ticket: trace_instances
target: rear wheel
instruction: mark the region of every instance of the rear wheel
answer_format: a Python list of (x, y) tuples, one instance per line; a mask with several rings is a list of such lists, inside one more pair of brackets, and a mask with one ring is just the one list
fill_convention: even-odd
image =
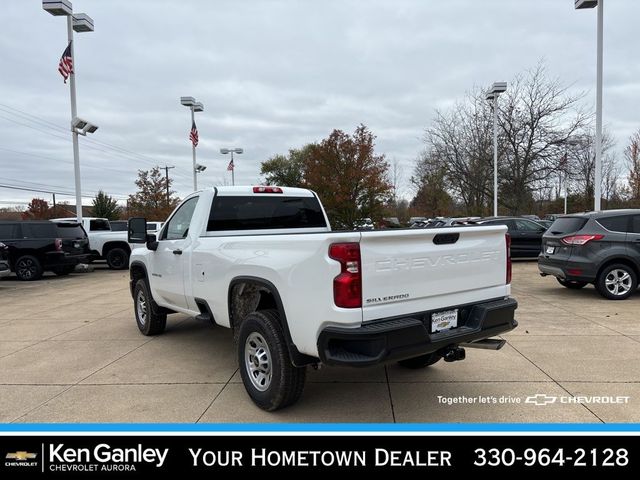
[(630, 267), (624, 264), (615, 264), (605, 267), (600, 273), (596, 282), (596, 287), (599, 293), (605, 298), (613, 300), (622, 300), (628, 298), (636, 289), (638, 285), (635, 271)]
[(580, 289), (584, 287), (588, 284), (587, 282), (568, 280), (557, 278), (558, 283), (559, 283), (563, 286), (570, 289)]
[(109, 250), (106, 256), (106, 261), (110, 269), (119, 270), (128, 268), (129, 254), (124, 248), (115, 247)]
[(134, 293), (134, 302), (135, 306), (134, 311), (138, 328), (144, 335), (149, 336), (160, 334), (165, 330), (167, 315), (166, 313), (159, 313), (159, 308), (152, 299), (146, 280), (141, 279), (136, 282)]
[(15, 272), (18, 279), (24, 281), (32, 281), (41, 278), (43, 271), (40, 261), (36, 257), (29, 255), (25, 255), (18, 258), (15, 264)]
[(417, 369), (426, 367), (434, 364), (438, 362), (442, 357), (438, 353), (434, 352), (433, 353), (425, 354), (420, 356), (398, 361), (398, 364), (403, 367), (411, 369)]
[(278, 313), (274, 310), (264, 310), (250, 313), (241, 324), (238, 340), (238, 358), (241, 377), (246, 390), (256, 405), (265, 410), (272, 411), (291, 405), (299, 399), (302, 393), (306, 377), (306, 367), (296, 367), (292, 364), (282, 329), (280, 325)]

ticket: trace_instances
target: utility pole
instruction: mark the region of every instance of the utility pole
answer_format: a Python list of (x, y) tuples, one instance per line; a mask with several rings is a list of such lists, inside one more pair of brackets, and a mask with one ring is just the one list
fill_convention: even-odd
[(52, 194), (53, 200), (53, 207), (55, 213), (56, 207), (56, 194), (54, 193)]
[(161, 168), (165, 168), (165, 176), (166, 192), (166, 196), (167, 206), (168, 206), (170, 202), (169, 177), (169, 169), (172, 169), (176, 167), (174, 166), (165, 166)]

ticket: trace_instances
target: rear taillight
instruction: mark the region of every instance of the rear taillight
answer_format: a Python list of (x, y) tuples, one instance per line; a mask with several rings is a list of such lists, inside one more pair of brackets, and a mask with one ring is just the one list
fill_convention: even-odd
[(339, 262), (341, 266), (341, 273), (335, 277), (333, 282), (334, 302), (336, 306), (344, 308), (360, 308), (362, 304), (361, 260), (359, 243), (335, 243), (329, 246), (329, 257)]
[(56, 251), (61, 251), (62, 249), (62, 240), (58, 238), (56, 239), (55, 240), (55, 247)]
[(283, 192), (282, 188), (278, 187), (266, 186), (256, 186), (254, 187), (253, 188), (253, 193), (275, 193), (282, 194)]
[(506, 252), (506, 285), (510, 284), (512, 279), (512, 264), (510, 247), (511, 247), (511, 236), (507, 233), (505, 234)]
[(590, 241), (595, 240), (600, 240), (604, 238), (604, 235), (600, 234), (595, 234), (591, 235), (587, 234), (581, 235), (574, 235), (565, 237), (560, 240), (566, 245), (584, 245)]

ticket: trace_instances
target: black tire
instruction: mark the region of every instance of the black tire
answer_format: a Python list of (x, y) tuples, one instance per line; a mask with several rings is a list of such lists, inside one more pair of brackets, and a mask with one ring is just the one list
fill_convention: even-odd
[(581, 289), (586, 286), (588, 282), (577, 281), (561, 279), (562, 278), (557, 278), (558, 283), (565, 287), (569, 289), (577, 289), (575, 290)]
[(241, 325), (238, 340), (238, 358), (240, 374), (244, 385), (247, 392), (257, 406), (267, 411), (274, 411), (293, 404), (299, 399), (303, 392), (306, 376), (306, 367), (296, 367), (292, 364), (285, 339), (281, 328), (277, 311), (273, 310), (263, 310), (248, 314)]
[(106, 255), (106, 261), (110, 269), (119, 270), (127, 269), (129, 261), (129, 253), (124, 248), (116, 247), (109, 250)]
[(415, 357), (398, 361), (398, 364), (403, 367), (410, 369), (418, 369), (427, 367), (436, 363), (442, 358), (438, 353), (434, 352)]
[(75, 267), (76, 266), (63, 266), (59, 267), (55, 267), (52, 272), (58, 276), (64, 276), (68, 275), (74, 271)]
[(42, 277), (43, 271), (41, 263), (36, 257), (29, 255), (24, 255), (17, 259), (14, 265), (15, 272), (18, 279), (22, 281), (31, 281), (36, 280)]
[(605, 267), (599, 274), (596, 280), (595, 286), (599, 293), (604, 297), (611, 300), (623, 300), (629, 297), (636, 289), (638, 285), (636, 272), (626, 264), (613, 264)]
[(145, 279), (141, 279), (137, 281), (134, 290), (134, 312), (137, 325), (141, 333), (147, 336), (152, 336), (164, 332), (166, 326), (167, 314), (159, 312), (159, 308), (154, 302)]

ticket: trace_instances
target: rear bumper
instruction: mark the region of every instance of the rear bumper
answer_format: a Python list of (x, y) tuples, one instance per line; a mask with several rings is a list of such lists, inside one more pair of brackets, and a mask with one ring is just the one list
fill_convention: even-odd
[(51, 268), (67, 266), (74, 266), (80, 263), (88, 263), (89, 255), (86, 254), (74, 255), (67, 254), (63, 252), (56, 252), (47, 254), (44, 267), (47, 268)]
[(538, 268), (542, 276), (550, 275), (564, 280), (581, 281), (589, 283), (594, 282), (597, 275), (597, 268), (595, 264), (586, 259), (583, 261), (579, 258), (568, 260), (556, 260), (541, 254), (538, 259)]
[(366, 366), (413, 357), (437, 351), (452, 345), (471, 342), (491, 337), (514, 329), (518, 324), (513, 315), (517, 306), (516, 299), (506, 298), (485, 303), (458, 307), (464, 314), (459, 327), (445, 332), (430, 333), (430, 325), (431, 311), (405, 317), (376, 321), (357, 328), (327, 327), (320, 333), (318, 341), (318, 350), (321, 361), (328, 365)]

